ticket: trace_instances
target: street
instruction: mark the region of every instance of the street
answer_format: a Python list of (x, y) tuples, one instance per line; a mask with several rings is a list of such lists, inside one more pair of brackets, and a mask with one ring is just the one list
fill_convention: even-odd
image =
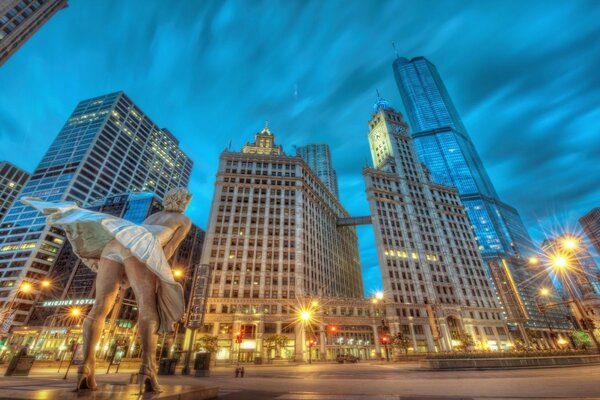
[[(221, 399), (228, 400), (264, 399), (293, 400), (392, 399), (473, 399), (548, 398), (555, 399), (572, 398), (579, 399), (600, 398), (600, 365), (579, 367), (490, 371), (429, 371), (419, 370), (417, 364), (323, 364), (284, 366), (246, 366), (245, 378), (234, 378), (234, 369), (230, 367), (219, 367), (211, 371), (212, 376), (208, 378), (197, 378), (180, 376), (160, 376), (162, 385), (175, 384), (194, 386), (219, 386)], [(37, 391), (74, 386), (75, 372), (65, 381), (52, 371), (33, 371), (30, 377), (16, 378), (0, 377), (0, 398), (8, 398), (5, 391), (21, 392), (30, 396)], [(107, 375), (103, 373), (98, 375), (98, 384), (127, 384), (131, 371)]]

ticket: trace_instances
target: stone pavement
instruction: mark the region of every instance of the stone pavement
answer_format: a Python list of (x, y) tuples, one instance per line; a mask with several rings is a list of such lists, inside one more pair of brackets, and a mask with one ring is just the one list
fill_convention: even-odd
[[(536, 399), (585, 399), (600, 398), (600, 366), (494, 371), (420, 371), (416, 364), (364, 364), (330, 364), (285, 366), (277, 367), (245, 366), (246, 373), (244, 378), (235, 378), (233, 369), (221, 367), (213, 369), (209, 378), (197, 378), (178, 375), (160, 377), (161, 384), (202, 385), (219, 387), (219, 398), (227, 400), (253, 400), (258, 399), (291, 400), (427, 400), (435, 399), (446, 400), (471, 399), (477, 400)], [(28, 378), (14, 378), (0, 377), (0, 399), (4, 390), (15, 389), (42, 393), (52, 387), (61, 386), (75, 387), (75, 371), (66, 382), (55, 371), (49, 372), (35, 370)], [(97, 377), (99, 384), (107, 383), (126, 384), (131, 374), (122, 371), (118, 374), (108, 374), (100, 373)]]

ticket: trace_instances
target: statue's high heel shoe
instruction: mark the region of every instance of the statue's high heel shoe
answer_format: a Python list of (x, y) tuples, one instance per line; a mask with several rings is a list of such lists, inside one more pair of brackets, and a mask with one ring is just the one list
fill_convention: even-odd
[(155, 372), (146, 364), (141, 364), (138, 376), (138, 381), (140, 388), (140, 394), (151, 392), (157, 393), (161, 392)]
[(78, 368), (77, 379), (77, 391), (82, 390), (89, 390), (93, 391), (97, 390), (97, 386), (94, 378), (89, 367), (85, 366), (81, 366)]

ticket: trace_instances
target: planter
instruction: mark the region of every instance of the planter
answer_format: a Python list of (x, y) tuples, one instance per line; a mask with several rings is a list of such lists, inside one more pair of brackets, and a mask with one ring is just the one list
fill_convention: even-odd
[(500, 369), (523, 368), (532, 368), (562, 366), (571, 366), (600, 363), (600, 355), (577, 355), (575, 356), (532, 357), (506, 358), (484, 358), (462, 359), (424, 359), (420, 361), (420, 368), (441, 370), (448, 369)]

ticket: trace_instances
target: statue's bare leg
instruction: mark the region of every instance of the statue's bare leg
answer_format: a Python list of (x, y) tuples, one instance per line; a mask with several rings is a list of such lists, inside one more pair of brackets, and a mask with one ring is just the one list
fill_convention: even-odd
[(87, 379), (86, 386), (91, 389), (96, 388), (95, 377), (95, 361), (96, 348), (102, 333), (105, 324), (105, 320), (115, 302), (121, 280), (125, 269), (121, 263), (104, 258), (100, 260), (95, 286), (96, 295), (94, 305), (86, 317), (83, 326), (83, 354), (84, 358), (78, 381), (78, 389), (80, 386), (83, 374), (87, 374)]
[(126, 275), (134, 292), (138, 307), (138, 327), (141, 340), (142, 352), (142, 364), (140, 369), (141, 381), (145, 386), (145, 378), (149, 378), (149, 385), (147, 388), (156, 392), (160, 390), (156, 378), (156, 354), (158, 337), (157, 332), (159, 325), (159, 317), (157, 307), (157, 279), (154, 273), (149, 270), (147, 266), (134, 257), (129, 257), (124, 262)]

